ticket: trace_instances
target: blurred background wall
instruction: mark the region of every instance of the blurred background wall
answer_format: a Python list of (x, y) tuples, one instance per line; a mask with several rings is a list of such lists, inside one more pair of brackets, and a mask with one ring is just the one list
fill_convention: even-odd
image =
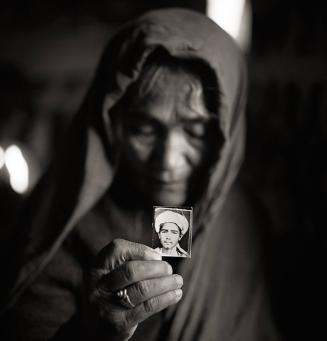
[[(242, 182), (260, 200), (268, 218), (266, 222), (268, 278), (275, 317), (286, 339), (311, 339), (318, 335), (323, 325), (326, 302), (324, 294), (327, 287), (323, 280), (327, 243), (325, 216), (327, 182), (325, 156), (327, 137), (327, 66), (327, 18), (319, 1), (271, 0), (248, 0), (250, 30), (245, 37), (249, 69), (249, 96), (247, 113), (248, 129), (248, 142)], [(66, 127), (78, 107), (90, 81), (104, 44), (121, 24), (149, 9), (171, 6), (187, 7), (206, 13), (210, 4), (206, 0), (154, 1), (147, 0), (71, 1), (58, 0), (54, 2), (13, 0), (1, 6), (0, 19), (0, 168), (1, 240), (6, 240), (11, 231), (5, 228), (15, 215), (25, 195), (39, 178), (62, 139)], [(4, 165), (7, 156), (21, 171), (25, 169), (25, 179), (13, 187), (14, 175)]]
[(327, 337), (324, 328), (327, 284), (324, 275), (327, 256), (326, 209), (327, 177), (326, 168), (327, 124), (327, 17), (322, 1), (312, 1), (252, 0), (252, 42), (249, 57), (250, 86), (247, 115), (248, 121), (248, 142), (246, 164), (247, 182), (260, 197), (269, 213), (270, 225), (268, 256), (270, 263), (270, 283), (272, 290), (272, 303), (275, 310), (275, 316), (287, 340), (309, 340)]

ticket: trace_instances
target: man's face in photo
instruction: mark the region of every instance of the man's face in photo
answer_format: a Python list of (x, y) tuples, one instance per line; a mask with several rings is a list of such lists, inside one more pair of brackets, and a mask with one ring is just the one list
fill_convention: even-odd
[(179, 228), (175, 223), (167, 222), (162, 225), (159, 232), (159, 238), (163, 248), (167, 249), (171, 249), (177, 246), (178, 243), (182, 236)]

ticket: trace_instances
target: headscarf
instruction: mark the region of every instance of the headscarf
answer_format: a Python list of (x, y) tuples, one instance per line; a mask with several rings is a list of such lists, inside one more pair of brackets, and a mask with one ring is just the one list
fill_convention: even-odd
[[(108, 111), (112, 109), (133, 82), (137, 80), (144, 64), (151, 54), (159, 48), (164, 50), (174, 57), (184, 60), (198, 60), (204, 63), (216, 78), (219, 89), (216, 95), (219, 102), (219, 125), (224, 141), (219, 154), (219, 158), (210, 169), (210, 176), (197, 210), (197, 236), (205, 235), (205, 231), (215, 228), (214, 221), (219, 214), (229, 190), (239, 170), (243, 156), (245, 129), (244, 110), (246, 95), (246, 70), (243, 58), (238, 48), (231, 38), (218, 26), (204, 15), (185, 9), (174, 8), (152, 11), (125, 25), (110, 41), (105, 50), (95, 73), (95, 77), (81, 106), (72, 123), (62, 149), (58, 152), (49, 169), (31, 196), (23, 214), (24, 220), (20, 247), (24, 250), (22, 255), (19, 274), (9, 297), (9, 307), (13, 304), (46, 266), (76, 224), (96, 203), (105, 194), (112, 182), (116, 172), (119, 150)], [(208, 252), (205, 237), (198, 238), (196, 245), (197, 252), (190, 286), (177, 311), (168, 309), (167, 316), (174, 319), (169, 340), (185, 339), (196, 332), (198, 325), (187, 324), (187, 311), (196, 295), (201, 300), (196, 290), (199, 280), (206, 281), (200, 278)], [(198, 313), (194, 312), (194, 319), (201, 313), (206, 297), (202, 298)]]

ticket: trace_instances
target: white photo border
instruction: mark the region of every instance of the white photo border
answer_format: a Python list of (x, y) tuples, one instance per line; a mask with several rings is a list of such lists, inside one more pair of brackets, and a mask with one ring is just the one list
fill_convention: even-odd
[[(193, 220), (193, 207), (188, 207), (190, 206), (185, 207), (163, 206), (153, 206), (152, 229), (152, 246), (154, 249), (160, 245), (158, 242), (158, 237), (157, 233), (155, 229), (155, 220), (159, 213), (163, 212), (164, 211), (182, 212), (184, 217), (188, 220), (189, 226), (188, 231), (185, 233), (188, 234), (187, 243), (184, 238), (181, 242), (182, 246), (187, 244), (187, 248), (183, 247), (183, 249), (187, 252), (187, 256), (183, 257), (184, 256), (174, 256), (166, 255), (162, 254), (163, 257), (189, 258), (191, 258), (192, 246), (192, 242)], [(183, 213), (187, 213), (186, 215)]]

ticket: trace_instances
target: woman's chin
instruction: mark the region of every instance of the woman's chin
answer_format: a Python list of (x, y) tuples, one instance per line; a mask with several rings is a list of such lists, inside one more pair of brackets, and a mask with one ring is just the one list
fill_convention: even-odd
[(185, 194), (184, 193), (172, 192), (158, 192), (153, 194), (151, 197), (151, 201), (152, 201), (154, 205), (161, 206), (181, 206), (185, 204), (186, 198)]

